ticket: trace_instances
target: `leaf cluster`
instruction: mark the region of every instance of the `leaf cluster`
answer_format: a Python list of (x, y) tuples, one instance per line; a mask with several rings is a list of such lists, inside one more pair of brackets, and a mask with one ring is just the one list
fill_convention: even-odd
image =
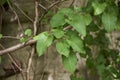
[[(66, 69), (67, 70), (74, 74), (75, 70), (76, 70), (77, 60), (76, 53), (79, 53), (80, 56), (84, 58), (86, 58), (86, 65), (90, 70), (92, 74), (98, 74), (100, 78), (100, 80), (106, 80), (119, 79), (120, 77), (120, 63), (119, 65), (120, 59), (120, 52), (109, 48), (110, 43), (109, 38), (105, 35), (113, 31), (118, 30), (120, 29), (120, 18), (119, 20), (120, 15), (119, 14), (120, 10), (118, 5), (112, 0), (89, 0), (87, 6), (85, 7), (81, 7), (75, 6), (71, 8), (63, 8), (59, 10), (58, 11), (51, 19), (50, 22), (51, 29), (50, 31), (46, 31), (39, 34), (32, 39), (37, 40), (36, 49), (38, 56), (42, 56), (46, 51), (49, 46), (53, 44), (51, 43), (56, 43), (56, 48), (59, 54), (61, 55), (63, 64)], [(96, 55), (93, 55), (94, 52), (92, 51), (91, 46), (96, 46), (100, 49), (94, 54)], [(28, 30), (24, 33), (28, 36), (30, 36), (32, 31)], [(81, 78), (78, 78), (72, 77), (71, 80), (77, 80)]]

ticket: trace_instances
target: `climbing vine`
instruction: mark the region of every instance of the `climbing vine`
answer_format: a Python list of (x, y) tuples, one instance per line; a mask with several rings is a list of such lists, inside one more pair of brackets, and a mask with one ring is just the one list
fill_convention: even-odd
[[(76, 69), (77, 61), (76, 53), (78, 53), (84, 58), (86, 58), (86, 63), (87, 67), (91, 70), (91, 74), (93, 74), (97, 71), (98, 76), (99, 74), (100, 80), (108, 80), (119, 79), (120, 77), (120, 66), (119, 61), (120, 63), (120, 56), (119, 58), (120, 52), (117, 50), (111, 49), (109, 48), (110, 42), (110, 41), (107, 35), (113, 31), (118, 30), (120, 29), (119, 18), (120, 15), (119, 14), (120, 11), (119, 6), (119, 0), (118, 3), (115, 3), (114, 0), (89, 0), (87, 6), (85, 7), (73, 6), (69, 8), (65, 8), (59, 9), (57, 13), (52, 17), (50, 21), (51, 31), (47, 31), (39, 34), (33, 38), (38, 41), (36, 47), (38, 56), (40, 56), (44, 54), (48, 46), (50, 46), (54, 41), (56, 44), (56, 48), (58, 52), (62, 57), (62, 61), (65, 68), (72, 73), (74, 73), (75, 69)], [(91, 46), (97, 46), (99, 49), (95, 55), (97, 56), (95, 58), (90, 47)], [(80, 80), (79, 76), (78, 79), (74, 77), (70, 78), (73, 80)]]
[[(110, 43), (110, 38), (108, 38), (107, 34), (109, 34), (112, 32), (120, 29), (120, 1), (118, 0), (88, 0), (88, 1), (87, 5), (83, 7), (75, 6), (71, 6), (68, 8), (62, 8), (57, 11), (54, 15), (49, 22), (50, 24), (50, 31), (45, 31), (33, 37), (32, 35), (32, 39), (36, 41), (36, 48), (37, 54), (39, 57), (43, 55), (48, 50), (46, 49), (54, 43), (56, 44), (56, 48), (59, 54), (61, 55), (63, 64), (66, 69), (67, 70), (72, 73), (71, 78), (71, 80), (84, 80), (84, 78), (77, 76), (74, 75), (75, 73), (77, 62), (77, 58), (76, 54), (79, 53), (80, 56), (86, 59), (86, 65), (89, 70), (91, 75), (97, 74), (100, 78), (100, 80), (118, 80), (120, 77), (120, 54), (119, 50), (111, 49), (110, 47), (111, 41)], [(28, 29), (25, 32), (26, 37), (23, 37), (19, 40), (23, 43), (28, 41), (32, 34), (32, 30)], [(98, 49), (96, 53), (94, 54), (93, 50), (91, 47), (96, 45)], [(2, 35), (0, 35), (0, 38), (2, 38)]]

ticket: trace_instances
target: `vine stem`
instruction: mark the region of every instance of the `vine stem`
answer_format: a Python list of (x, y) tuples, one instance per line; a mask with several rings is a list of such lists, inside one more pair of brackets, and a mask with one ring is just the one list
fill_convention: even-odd
[(37, 40), (29, 40), (29, 41), (25, 43), (21, 43), (10, 47), (2, 50), (0, 50), (0, 56), (3, 55), (7, 54), (7, 53), (15, 51), (26, 46), (31, 45), (37, 42), (35, 41)]
[[(28, 60), (27, 69), (26, 73), (27, 71), (26, 76), (26, 80), (30, 80), (30, 72), (33, 58), (33, 56), (35, 52), (35, 45), (32, 45), (32, 50)], [(39, 17), (38, 14), (39, 14), (38, 11), (38, 0), (35, 0), (35, 18), (33, 23), (34, 31), (34, 36), (36, 36), (37, 31), (38, 17)]]

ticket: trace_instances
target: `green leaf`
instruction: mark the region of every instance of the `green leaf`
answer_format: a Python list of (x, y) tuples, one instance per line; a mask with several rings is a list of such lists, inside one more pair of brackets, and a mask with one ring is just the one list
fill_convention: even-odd
[(120, 22), (117, 22), (116, 25), (116, 30), (120, 30)]
[(116, 27), (117, 17), (118, 16), (111, 13), (104, 13), (102, 16), (102, 22), (104, 25), (105, 29), (109, 32), (113, 31)]
[(58, 14), (54, 15), (50, 21), (50, 24), (52, 28), (59, 27), (63, 26), (65, 23), (65, 19), (63, 14), (61, 13), (56, 13)]
[(120, 30), (120, 17), (118, 17), (118, 19), (116, 23), (116, 30)]
[(105, 64), (106, 62), (106, 60), (103, 55), (98, 55), (96, 59), (96, 62), (99, 64)]
[(119, 68), (115, 68), (111, 65), (110, 64), (107, 68), (109, 72), (114, 78), (118, 79), (120, 77), (119, 73), (120, 74), (119, 70), (117, 69)]
[(39, 34), (32, 38), (35, 40), (37, 40), (41, 39), (41, 36), (45, 36), (45, 38), (50, 35), (49, 34), (46, 30), (46, 32), (43, 32)]
[(43, 55), (49, 46), (52, 44), (53, 40), (53, 36), (49, 35), (49, 33), (45, 32), (44, 32), (40, 34), (36, 37), (33, 39), (37, 40), (36, 48), (38, 55), (39, 56)]
[(62, 62), (64, 66), (66, 69), (67, 70), (71, 72), (72, 73), (75, 71), (77, 63), (77, 59), (76, 54), (71, 53), (69, 56), (69, 57), (62, 56)]
[(47, 46), (43, 44), (39, 39), (36, 44), (36, 49), (38, 56), (39, 56), (43, 55), (46, 50), (47, 50)]
[(24, 43), (25, 41), (26, 43), (27, 39), (23, 37), (21, 39), (20, 37), (20, 42)]
[(68, 8), (63, 8), (59, 10), (58, 13), (60, 13), (64, 15), (65, 17), (65, 15), (68, 16), (69, 16), (69, 15), (74, 13), (72, 9)]
[(3, 36), (2, 33), (1, 35), (0, 33), (0, 40)]
[(81, 11), (82, 11), (82, 7), (79, 7), (75, 6), (73, 7), (75, 12), (78, 13)]
[(57, 29), (53, 29), (52, 31), (54, 35), (56, 38), (60, 38), (64, 36), (64, 34), (63, 30)]
[(41, 35), (41, 33), (33, 37), (34, 40), (38, 40), (40, 35)]
[(69, 37), (70, 38), (66, 39), (66, 40), (70, 46), (71, 46), (73, 50), (81, 53), (81, 54), (85, 54), (84, 46), (83, 41), (78, 37), (80, 36), (77, 36), (74, 32), (70, 31), (67, 33)]
[(93, 2), (92, 5), (94, 9), (94, 15), (98, 15), (102, 13), (103, 13), (103, 12), (105, 9), (107, 5), (108, 4), (104, 3)]
[(85, 25), (89, 25), (92, 21), (92, 18), (90, 14), (85, 14), (81, 16), (83, 21), (85, 22)]
[(26, 31), (25, 29), (25, 35), (30, 36), (32, 35), (32, 30), (31, 29), (27, 29)]
[(84, 36), (86, 35), (86, 27), (84, 19), (83, 21), (81, 17), (74, 15), (72, 15), (74, 16), (70, 18), (71, 20), (66, 19), (66, 22), (72, 26), (75, 30)]
[[(70, 80), (85, 80), (84, 77), (79, 75), (79, 77), (76, 72), (73, 77), (73, 75), (70, 76)], [(77, 73), (79, 74), (79, 72)], [(75, 76), (75, 74), (76, 74), (76, 75)]]
[(74, 14), (70, 14), (69, 16), (68, 14), (68, 19), (64, 20), (69, 24), (78, 32), (84, 36), (86, 35), (86, 25), (89, 25), (91, 23), (92, 19), (90, 14), (79, 14), (81, 15)]
[(46, 41), (46, 43), (47, 47), (48, 47), (52, 44), (54, 37), (50, 35), (50, 37), (49, 35)]
[(64, 9), (60, 9), (57, 13), (57, 14), (54, 15), (50, 21), (50, 24), (52, 28), (59, 27), (63, 26), (66, 22), (65, 21), (65, 16), (67, 16), (72, 13), (74, 12), (69, 8), (62, 8)]
[(85, 51), (83, 49), (83, 45), (82, 41), (77, 39), (74, 43), (73, 40), (67, 40), (68, 44), (72, 47), (74, 51), (77, 51), (81, 53), (85, 53)]
[(105, 72), (105, 68), (106, 69), (105, 65), (101, 64), (102, 65), (97, 65), (98, 74), (101, 76), (103, 76)]
[(70, 46), (64, 41), (60, 42), (57, 42), (56, 45), (57, 50), (60, 54), (65, 56), (68, 57), (70, 52), (70, 48), (69, 50)]

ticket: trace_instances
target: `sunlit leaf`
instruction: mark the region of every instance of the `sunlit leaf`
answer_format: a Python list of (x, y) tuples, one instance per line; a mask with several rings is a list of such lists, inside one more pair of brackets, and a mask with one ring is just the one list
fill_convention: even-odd
[(90, 14), (83, 14), (85, 15), (81, 15), (82, 19), (85, 23), (85, 25), (89, 25), (91, 23), (92, 19), (92, 18)]
[(54, 35), (56, 38), (60, 38), (64, 36), (64, 34), (63, 30), (57, 29), (53, 29), (52, 31)]
[(84, 21), (79, 17), (77, 16), (75, 16), (71, 18), (71, 20), (66, 19), (66, 22), (71, 25), (74, 29), (82, 35), (85, 36), (86, 34), (86, 26)]
[(36, 37), (33, 39), (37, 39), (36, 49), (38, 54), (38, 56), (40, 56), (44, 54), (48, 47), (52, 44), (53, 38), (53, 36), (51, 36), (46, 32), (44, 32), (40, 34)]
[(57, 42), (56, 45), (57, 50), (60, 54), (65, 56), (68, 57), (70, 52), (70, 48), (69, 50), (70, 46), (64, 41), (60, 42)]
[(97, 65), (98, 74), (101, 76), (104, 74), (105, 70), (105, 65)]
[(82, 40), (76, 35), (75, 34), (74, 32), (70, 32), (68, 33), (70, 36), (70, 38), (66, 39), (66, 40), (70, 46), (71, 46), (73, 50), (78, 52), (82, 54), (85, 54), (84, 45)]
[(82, 11), (82, 7), (80, 7), (74, 6), (74, 10), (75, 12), (79, 12)]
[(25, 35), (30, 36), (32, 35), (32, 30), (30, 29), (26, 29), (25, 31)]
[(61, 9), (57, 12), (63, 14), (67, 16), (74, 13), (72, 9), (68, 8), (63, 8)]
[(113, 13), (104, 13), (102, 16), (102, 21), (106, 30), (109, 32), (113, 31), (116, 27), (117, 17), (118, 16), (111, 14)]
[(105, 9), (107, 5), (108, 4), (104, 3), (93, 2), (92, 5), (94, 9), (94, 15), (98, 15), (102, 13)]
[(25, 41), (26, 43), (27, 39), (23, 37), (21, 39), (20, 37), (20, 42), (24, 43)]
[(63, 26), (65, 23), (65, 19), (63, 14), (62, 13), (58, 13), (54, 15), (50, 21), (50, 24), (52, 28), (57, 27)]
[(69, 8), (64, 8), (62, 9), (61, 9), (54, 15), (50, 21), (50, 24), (52, 28), (59, 27), (63, 26), (66, 22), (65, 23), (65, 19), (66, 17), (64, 16), (67, 16), (72, 13), (74, 12)]
[(71, 53), (70, 53), (69, 57), (62, 56), (62, 62), (64, 66), (66, 69), (67, 70), (71, 72), (72, 73), (75, 71), (77, 63), (77, 58), (75, 54)]
[[(72, 75), (70, 76), (70, 80), (86, 80), (84, 78), (82, 75), (81, 76), (79, 75), (79, 76), (76, 76), (75, 74), (77, 74), (77, 73), (74, 74), (74, 76)], [(79, 73), (79, 72), (78, 72)]]

